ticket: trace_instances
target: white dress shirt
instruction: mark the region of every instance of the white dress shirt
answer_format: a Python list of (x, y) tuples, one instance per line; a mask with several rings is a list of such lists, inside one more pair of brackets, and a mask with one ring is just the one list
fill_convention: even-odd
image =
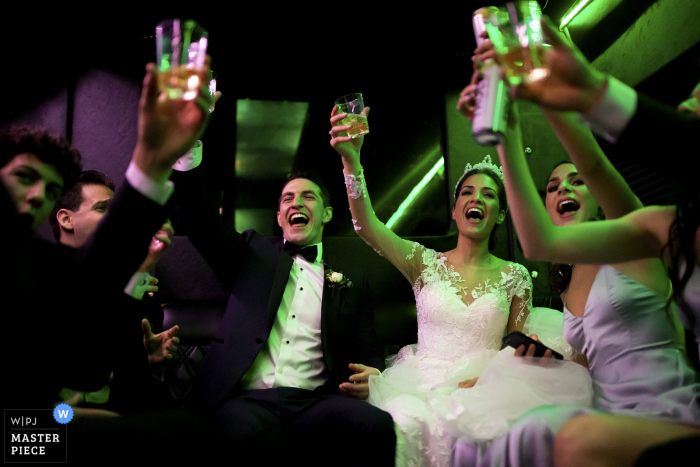
[(608, 84), (604, 97), (588, 112), (581, 115), (581, 119), (585, 123), (596, 133), (603, 137), (612, 144), (616, 143), (618, 139), (634, 115), (636, 111), (638, 97), (636, 91), (618, 80), (611, 76), (607, 76)]
[(310, 263), (301, 255), (294, 256), (294, 260), (280, 305), (268, 339), (251, 367), (242, 377), (238, 387), (243, 390), (279, 387), (294, 387), (312, 390), (324, 384), (328, 379), (324, 360), (321, 336), (321, 311), (324, 277), (324, 267), (321, 261), (323, 244), (319, 243), (316, 261)]
[[(324, 358), (321, 336), (321, 314), (324, 278), (323, 247), (321, 242), (317, 245), (317, 256), (315, 262), (308, 262), (302, 255), (295, 255), (283, 296), (268, 339), (257, 356), (253, 364), (243, 376), (237, 386), (240, 390), (263, 389), (277, 387), (293, 387), (311, 390), (328, 382), (328, 376)], [(174, 170), (187, 171), (199, 166), (202, 160), (202, 145), (199, 141), (197, 146), (180, 158), (173, 166)]]

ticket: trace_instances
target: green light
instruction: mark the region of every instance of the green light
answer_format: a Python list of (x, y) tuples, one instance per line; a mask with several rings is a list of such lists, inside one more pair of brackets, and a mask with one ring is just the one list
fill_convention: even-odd
[(413, 189), (407, 197), (401, 204), (397, 210), (386, 223), (386, 226), (390, 229), (395, 225), (398, 220), (405, 212), (408, 207), (440, 169), (444, 169), (444, 158), (441, 157), (439, 160)]
[(579, 0), (577, 4), (573, 5), (562, 19), (559, 29), (561, 30), (569, 24), (573, 19), (591, 0)]

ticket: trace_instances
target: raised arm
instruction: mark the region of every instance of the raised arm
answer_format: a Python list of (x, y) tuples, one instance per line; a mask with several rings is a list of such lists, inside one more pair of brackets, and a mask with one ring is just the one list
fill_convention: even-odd
[(559, 112), (542, 107), (542, 111), (560, 141), (566, 150), (589, 191), (598, 203), (605, 213), (606, 219), (615, 219), (644, 206), (641, 202), (605, 155), (590, 131), (578, 121), (576, 114)]
[[(126, 172), (126, 180), (117, 191), (111, 207), (100, 223), (97, 229), (76, 254), (76, 262), (87, 279), (99, 278), (101, 287), (117, 288), (120, 292), (145, 258), (153, 235), (165, 221), (167, 212), (164, 206), (173, 192), (168, 182), (172, 164), (184, 154), (206, 127), (212, 100), (205, 86), (200, 86), (198, 97), (189, 101), (161, 99), (158, 87), (158, 71), (154, 63), (148, 63), (139, 104), (137, 142), (130, 165)], [(207, 76), (210, 62), (207, 58), (207, 66), (199, 73), (202, 80)]]
[(218, 205), (214, 196), (208, 185), (201, 167), (197, 167), (202, 159), (201, 149), (192, 151), (194, 162), (190, 161), (187, 170), (183, 170), (184, 161), (176, 164), (172, 179), (175, 185), (178, 218), (183, 227), (188, 238), (208, 264), (227, 287), (232, 287), (233, 282), (236, 272), (235, 266), (239, 263), (243, 253), (244, 240), (234, 227), (225, 223), (218, 211)]
[[(356, 233), (377, 252), (389, 260), (412, 284), (420, 274), (421, 270), (422, 260), (414, 256), (417, 244), (402, 239), (389, 229), (378, 219), (373, 210), (366, 186), (362, 167), (360, 163), (360, 152), (364, 139), (364, 135), (353, 139), (347, 135), (347, 130), (351, 127), (340, 124), (347, 114), (338, 114), (338, 109), (335, 105), (331, 113), (332, 137), (330, 144), (342, 157), (349, 204)], [(369, 106), (362, 111), (365, 116), (369, 113)]]
[[(237, 271), (236, 266), (241, 260), (245, 241), (232, 225), (228, 225), (221, 217), (217, 201), (200, 166), (203, 159), (203, 146), (199, 139), (189, 146), (189, 150), (172, 165), (172, 180), (175, 186), (175, 195), (177, 206), (178, 219), (185, 230), (185, 234), (208, 264), (227, 287), (231, 287)], [(217, 91), (210, 99), (207, 115), (211, 115), (211, 110), (221, 97), (221, 92)]]
[[(575, 46), (569, 46), (562, 37), (552, 28), (550, 20), (544, 19), (542, 27), (552, 45), (548, 53), (552, 68), (552, 75), (543, 81), (521, 85), (511, 90), (520, 97), (529, 98), (538, 104), (558, 138), (566, 150), (592, 195), (604, 211), (607, 219), (615, 219), (642, 207), (641, 203), (603, 152), (589, 129), (581, 124), (576, 113), (558, 112), (556, 108), (581, 110), (571, 103), (564, 105), (567, 100), (579, 102), (597, 99), (604, 88), (605, 78), (592, 67)], [(497, 58), (492, 43), (485, 40), (475, 51), (475, 56), (482, 60)]]
[(528, 259), (564, 263), (601, 264), (616, 263), (643, 258), (658, 257), (666, 242), (668, 226), (675, 213), (673, 208), (657, 207), (643, 208), (616, 220), (584, 223), (563, 227), (555, 227), (546, 212), (531, 176), (524, 154), (517, 115), (517, 109), (514, 105), (510, 113), (509, 126), (505, 143), (497, 147), (506, 183), (506, 189), (510, 205), (510, 211), (525, 255)]

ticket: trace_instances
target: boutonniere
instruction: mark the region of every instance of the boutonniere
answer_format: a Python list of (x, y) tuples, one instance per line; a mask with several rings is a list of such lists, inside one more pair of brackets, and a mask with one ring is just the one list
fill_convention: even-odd
[(352, 286), (352, 282), (345, 276), (342, 273), (334, 271), (326, 266), (325, 274), (325, 278), (328, 283), (329, 287), (340, 289)]

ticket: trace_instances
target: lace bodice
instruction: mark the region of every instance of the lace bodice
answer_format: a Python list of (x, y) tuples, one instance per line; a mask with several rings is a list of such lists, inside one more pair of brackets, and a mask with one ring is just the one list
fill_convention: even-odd
[[(414, 243), (407, 260), (422, 261), (423, 267), (420, 276), (415, 280), (413, 288), (417, 306), (418, 328), (418, 342), (417, 351), (431, 357), (447, 360), (453, 360), (475, 350), (488, 349), (499, 350), (511, 313), (516, 313), (515, 322), (521, 326), (531, 308), (531, 282), (526, 269), (519, 264), (508, 262), (502, 267), (500, 282), (485, 280), (472, 290), (468, 290), (460, 283), (465, 282), (452, 266), (445, 265), (447, 259), (443, 254)], [(462, 299), (468, 294), (474, 300), (468, 304)], [(511, 306), (514, 296), (519, 298), (512, 312)]]

